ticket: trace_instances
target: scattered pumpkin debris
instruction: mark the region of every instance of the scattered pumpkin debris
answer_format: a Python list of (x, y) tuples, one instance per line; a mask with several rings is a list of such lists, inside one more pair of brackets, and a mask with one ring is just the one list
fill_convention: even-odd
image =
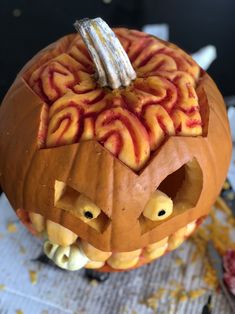
[(178, 256), (175, 258), (175, 261), (176, 265), (180, 266), (184, 266), (184, 262), (183, 259)]
[(235, 195), (233, 191), (229, 191), (226, 195), (226, 198), (231, 201), (235, 199)]
[(20, 245), (20, 249), (19, 249), (21, 254), (25, 254), (26, 252), (26, 248), (24, 246)]
[(145, 305), (149, 308), (154, 309), (152, 310), (157, 310), (158, 304), (158, 302), (166, 291), (166, 289), (161, 287), (157, 289), (153, 294), (142, 301), (140, 303)]
[(154, 292), (151, 296), (147, 298), (144, 301), (140, 302), (155, 311), (157, 311), (159, 300), (161, 300), (163, 295), (167, 293), (170, 297), (171, 300), (175, 300), (177, 303), (180, 302), (192, 301), (202, 296), (207, 292), (206, 289), (200, 288), (187, 291), (184, 286), (176, 281), (172, 281), (168, 283), (174, 288), (168, 289), (164, 288), (160, 288)]
[(188, 291), (182, 285), (178, 283), (175, 284), (177, 284), (176, 289), (170, 291), (170, 295), (171, 297), (176, 299), (179, 302), (184, 302), (188, 300), (192, 301), (200, 297), (206, 293), (206, 290), (202, 288), (193, 289)]
[[(210, 239), (222, 257), (228, 249), (235, 249), (235, 242), (232, 240), (231, 235), (232, 230), (235, 225), (235, 218), (232, 213), (232, 211), (227, 205), (221, 197), (218, 197), (214, 208), (209, 215), (208, 219), (205, 224), (198, 229), (198, 230), (191, 238), (196, 247), (193, 253), (191, 258), (194, 263), (198, 258), (203, 259), (204, 267), (204, 275), (203, 279), (208, 286), (214, 289), (218, 288), (218, 282), (215, 270), (213, 268), (210, 263), (209, 258), (207, 254), (207, 243)], [(218, 218), (216, 214), (216, 210), (222, 212), (224, 216), (224, 221)]]
[(218, 197), (215, 203), (215, 207), (221, 210), (227, 214), (230, 215), (231, 213), (231, 209), (230, 209), (222, 198), (223, 197)]
[(38, 273), (35, 271), (31, 270), (29, 271), (30, 279), (31, 282), (34, 286), (37, 282), (38, 278)]
[(188, 295), (191, 300), (194, 300), (200, 297), (206, 293), (206, 290), (204, 289), (194, 289), (196, 290), (192, 290), (188, 292)]
[(98, 285), (98, 281), (95, 279), (91, 279), (93, 280), (89, 280), (91, 281), (89, 282), (91, 286), (96, 287)]
[(5, 285), (1, 284), (0, 285), (0, 291), (5, 290)]
[(229, 190), (231, 188), (230, 183), (226, 180), (223, 185), (222, 189), (225, 190)]
[(184, 302), (188, 300), (188, 296), (186, 291), (185, 290), (181, 290), (181, 292), (180, 290), (177, 296), (176, 296), (178, 301), (180, 302)]
[(10, 221), (7, 225), (7, 231), (10, 233), (16, 233), (17, 232), (17, 228), (15, 224), (11, 222)]
[(16, 314), (24, 314), (22, 310), (16, 310)]

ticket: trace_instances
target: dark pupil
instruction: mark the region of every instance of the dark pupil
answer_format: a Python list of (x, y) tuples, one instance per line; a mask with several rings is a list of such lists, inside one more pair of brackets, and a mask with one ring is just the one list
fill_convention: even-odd
[(158, 216), (162, 216), (165, 215), (166, 211), (163, 209), (159, 211)]
[(92, 219), (93, 218), (93, 214), (89, 211), (86, 211), (84, 214), (84, 216), (88, 219)]
[(84, 213), (84, 216), (88, 219), (92, 219), (93, 218), (93, 214), (91, 212), (87, 211)]

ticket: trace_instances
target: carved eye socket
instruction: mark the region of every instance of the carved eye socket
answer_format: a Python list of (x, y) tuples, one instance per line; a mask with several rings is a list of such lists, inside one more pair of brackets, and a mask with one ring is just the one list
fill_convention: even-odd
[(109, 217), (94, 203), (91, 199), (75, 190), (71, 187), (60, 181), (56, 180), (55, 185), (55, 199), (54, 201), (55, 207), (62, 209), (69, 212), (74, 216), (78, 218), (91, 227), (95, 229), (100, 232), (104, 231), (108, 225), (110, 221)]
[(203, 173), (197, 160), (193, 158), (174, 172), (168, 175), (160, 184), (155, 192), (153, 192), (145, 206), (143, 211), (139, 217), (139, 221), (141, 230), (141, 235), (155, 228), (162, 223), (166, 222), (168, 218), (179, 215), (191, 208), (195, 207), (201, 194), (203, 183)]
[(164, 193), (158, 190), (156, 190), (151, 196), (144, 209), (143, 214), (145, 217), (153, 221), (157, 221), (164, 220), (170, 216), (172, 214), (173, 210), (173, 202), (170, 197), (169, 197)]

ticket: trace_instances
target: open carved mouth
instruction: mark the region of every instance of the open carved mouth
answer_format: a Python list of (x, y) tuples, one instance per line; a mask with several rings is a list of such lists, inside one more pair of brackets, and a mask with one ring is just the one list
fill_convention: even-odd
[(71, 235), (69, 230), (57, 224), (48, 221), (49, 230), (53, 229), (54, 233), (56, 228), (65, 236), (67, 233), (67, 241), (74, 241), (71, 245), (64, 246), (54, 243), (47, 239), (44, 244), (44, 252), (55, 264), (61, 268), (73, 271), (83, 268), (83, 267), (93, 269), (104, 269), (107, 265), (106, 269), (111, 268), (114, 270), (124, 270), (136, 267), (149, 262), (160, 257), (170, 251), (175, 249), (184, 242), (184, 241), (196, 228), (200, 221), (200, 219), (191, 222), (168, 237), (163, 238), (162, 240), (148, 245), (144, 248), (128, 252), (107, 252), (97, 249), (86, 241), (79, 239), (74, 239)]

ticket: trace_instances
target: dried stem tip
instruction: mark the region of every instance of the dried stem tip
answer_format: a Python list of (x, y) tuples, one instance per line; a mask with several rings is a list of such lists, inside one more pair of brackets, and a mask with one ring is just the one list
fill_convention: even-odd
[(124, 49), (116, 36), (109, 26), (101, 18), (91, 19), (86, 18), (79, 21), (76, 21), (74, 25), (76, 29), (81, 35), (95, 65), (97, 71), (99, 84), (103, 87), (108, 86), (113, 89), (118, 88), (122, 86), (127, 86), (136, 78), (136, 74)]

